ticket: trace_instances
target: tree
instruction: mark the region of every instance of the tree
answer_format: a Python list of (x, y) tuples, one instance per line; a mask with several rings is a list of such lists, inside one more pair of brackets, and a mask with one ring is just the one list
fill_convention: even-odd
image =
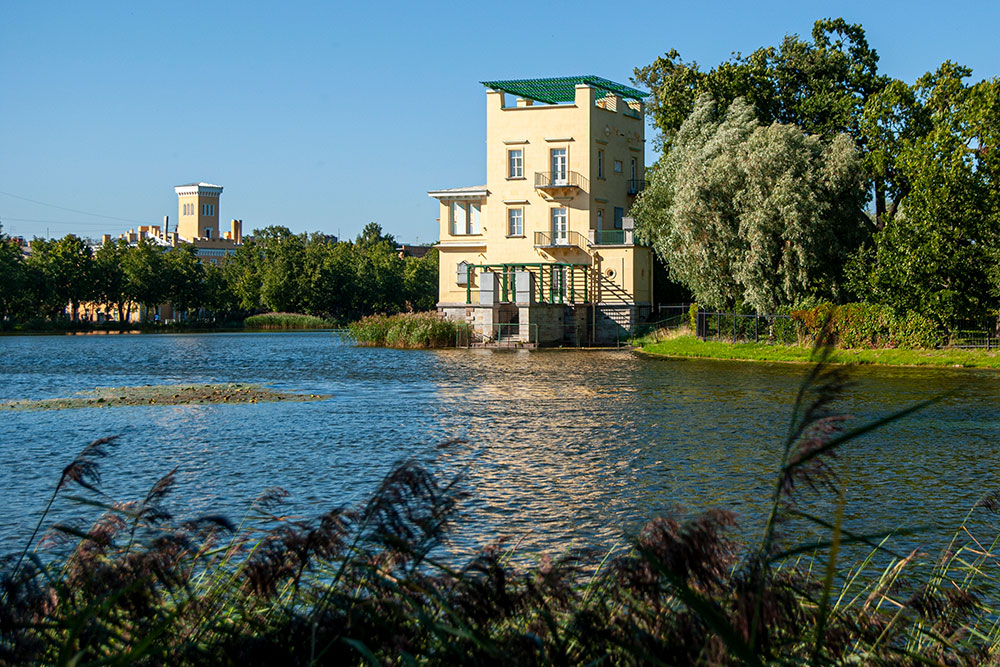
[(374, 246), (382, 243), (386, 243), (393, 247), (396, 245), (395, 236), (384, 234), (380, 225), (375, 222), (369, 222), (358, 237), (355, 243), (360, 247), (364, 248)]
[(71, 234), (61, 239), (53, 240), (34, 239), (31, 244), (31, 252), (27, 262), (27, 267), (31, 274), (34, 297), (43, 313), (52, 320), (56, 319), (69, 307), (72, 319), (76, 320), (79, 303), (94, 298), (93, 254), (88, 244)]
[(22, 251), (19, 245), (0, 231), (0, 327), (5, 327), (11, 321), (17, 318), (25, 307), (26, 278)]
[(763, 124), (775, 122), (798, 125), (805, 131), (828, 139), (844, 132), (857, 140), (860, 136), (859, 121), (865, 100), (883, 88), (888, 81), (877, 73), (878, 53), (869, 46), (863, 27), (838, 18), (815, 21), (811, 43), (793, 35), (786, 36), (779, 47), (761, 47), (746, 57), (737, 53), (729, 60), (705, 72), (694, 62), (684, 62), (677, 50), (672, 50), (649, 65), (635, 70), (635, 80), (651, 89), (653, 95), (647, 105), (654, 121), (663, 134), (664, 149), (668, 149), (673, 137), (690, 113), (698, 96), (707, 92), (725, 109), (738, 97), (745, 98)]
[(426, 311), (434, 309), (438, 294), (438, 278), (439, 266), (437, 249), (433, 248), (422, 257), (418, 258), (405, 258), (403, 277), (407, 308), (412, 311)]
[[(662, 148), (666, 154), (699, 95), (706, 92), (724, 109), (739, 97), (746, 99), (762, 124), (778, 123), (796, 125), (808, 134), (830, 141), (838, 134), (848, 134), (862, 153), (867, 155), (869, 139), (862, 121), (867, 103), (891, 82), (878, 73), (878, 54), (868, 43), (863, 26), (839, 19), (819, 19), (814, 25), (810, 42), (793, 35), (786, 36), (779, 47), (761, 47), (748, 56), (738, 55), (706, 72), (693, 62), (684, 62), (676, 50), (672, 50), (649, 65), (635, 70), (635, 80), (651, 89), (653, 93), (647, 107), (661, 133)], [(881, 223), (887, 186), (883, 172), (871, 171), (869, 175), (876, 207), (876, 220)]]
[(170, 278), (166, 268), (163, 248), (145, 239), (141, 239), (133, 246), (129, 247), (122, 260), (122, 269), (126, 278), (126, 291), (130, 298), (146, 307), (144, 318), (148, 319), (149, 311), (156, 306), (167, 301), (170, 296)]
[(962, 81), (971, 75), (971, 70), (946, 61), (937, 71), (922, 76), (912, 88), (895, 83), (875, 100), (880, 106), (870, 116), (872, 132), (880, 141), (869, 157), (898, 184), (893, 206), (887, 210), (886, 223), (870, 245), (858, 253), (851, 264), (852, 287), (868, 300), (888, 304), (900, 311), (913, 310), (933, 317), (945, 327), (952, 327), (969, 318), (979, 318), (997, 307), (1000, 294), (1000, 179), (1000, 159), (996, 153), (1000, 142), (1000, 82), (994, 79), (969, 86)]
[(126, 319), (126, 312), (132, 300), (132, 295), (128, 284), (128, 280), (123, 268), (124, 259), (129, 250), (129, 244), (123, 239), (118, 239), (102, 244), (95, 254), (94, 286), (95, 300), (117, 310), (119, 323), (124, 323)]
[(167, 273), (169, 299), (177, 312), (183, 312), (202, 306), (206, 300), (205, 285), (205, 272), (204, 267), (199, 261), (197, 248), (190, 244), (184, 243), (173, 248), (164, 255), (164, 267)]
[(268, 228), (269, 232), (262, 234), (260, 241), (263, 252), (263, 261), (259, 269), (260, 283), (260, 301), (262, 306), (272, 311), (281, 312), (301, 312), (303, 300), (302, 295), (302, 278), (304, 270), (304, 235), (294, 235), (286, 228)]
[(344, 319), (351, 307), (355, 254), (354, 245), (350, 243), (331, 243), (324, 237), (317, 234), (310, 239), (305, 248), (303, 286), (303, 295), (306, 313), (322, 316), (332, 319)]
[(848, 253), (862, 241), (866, 222), (860, 210), (865, 195), (859, 157), (849, 137), (840, 134), (827, 143), (792, 126), (775, 123), (765, 126), (756, 121), (754, 109), (739, 97), (720, 118), (710, 95), (701, 95), (692, 113), (679, 129), (672, 146), (652, 172), (649, 187), (641, 194), (633, 208), (639, 234), (651, 245), (670, 270), (672, 278), (688, 287), (700, 303), (729, 309), (746, 305), (764, 313), (810, 297), (837, 298), (842, 283), (841, 268)]
[(239, 300), (233, 292), (227, 279), (226, 273), (223, 268), (213, 264), (208, 264), (204, 267), (204, 306), (209, 309), (217, 320), (228, 321), (233, 312), (240, 310)]
[(404, 261), (398, 256), (393, 238), (382, 234), (381, 229), (376, 223), (370, 223), (355, 245), (354, 259), (353, 294), (352, 315), (359, 316), (375, 313), (394, 313), (404, 309), (406, 297), (403, 288), (403, 271)]

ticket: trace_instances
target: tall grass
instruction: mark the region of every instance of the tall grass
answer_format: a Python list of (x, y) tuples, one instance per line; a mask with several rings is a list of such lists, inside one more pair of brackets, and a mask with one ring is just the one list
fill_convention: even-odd
[(244, 321), (244, 327), (248, 329), (310, 329), (329, 328), (335, 326), (334, 322), (313, 316), (294, 313), (266, 313), (247, 317)]
[[(355, 508), (336, 508), (310, 521), (291, 520), (280, 511), (285, 492), (272, 488), (261, 495), (237, 524), (215, 515), (177, 519), (164, 506), (175, 482), (174, 471), (158, 481), (140, 501), (112, 502), (100, 489), (99, 465), (111, 441), (94, 442), (64, 470), (51, 501), (84, 502), (102, 513), (89, 527), (56, 525), (46, 540), (56, 549), (43, 561), (32, 542), (5, 562), (0, 589), (0, 663), (309, 665), (316, 664), (750, 664), (970, 664), (997, 660), (1000, 634), (995, 606), (979, 590), (995, 583), (997, 540), (978, 541), (964, 523), (944, 555), (920, 579), (917, 553), (893, 555), (884, 536), (852, 534), (842, 527), (844, 501), (830, 457), (865, 432), (890, 424), (921, 405), (851, 430), (835, 408), (846, 381), (840, 370), (819, 364), (802, 387), (789, 425), (765, 531), (757, 545), (738, 545), (730, 536), (734, 515), (717, 509), (688, 520), (668, 517), (651, 521), (631, 540), (631, 549), (596, 561), (571, 555), (520, 566), (499, 541), (485, 546), (476, 556), (460, 563), (439, 557), (466, 501), (460, 479), (441, 481), (412, 461), (398, 463), (367, 502)], [(805, 520), (823, 534), (817, 541), (796, 542), (785, 528), (791, 520)], [(833, 517), (810, 516), (805, 509), (809, 496), (834, 499)], [(851, 545), (869, 545), (870, 556), (847, 567), (840, 556)], [(988, 496), (972, 511), (997, 512), (1000, 496)]]
[(402, 348), (424, 348), (455, 347), (459, 325), (435, 312), (421, 312), (390, 315), (371, 315), (349, 325), (350, 334), (362, 345)]

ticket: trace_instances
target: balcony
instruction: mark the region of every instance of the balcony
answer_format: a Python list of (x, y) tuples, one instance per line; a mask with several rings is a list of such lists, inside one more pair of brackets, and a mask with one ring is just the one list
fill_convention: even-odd
[(586, 239), (581, 233), (570, 231), (562, 235), (555, 236), (550, 232), (535, 232), (534, 237), (534, 247), (543, 249), (570, 248), (578, 248), (582, 249), (586, 247)]
[(561, 172), (535, 172), (534, 188), (547, 196), (558, 197), (573, 196), (582, 190), (586, 190), (589, 185), (588, 179), (578, 172), (572, 171), (565, 171)]
[(624, 245), (630, 246), (634, 244), (634, 229), (610, 229), (608, 230), (590, 230), (589, 246)]
[(642, 179), (630, 179), (627, 181), (628, 185), (628, 194), (633, 196), (645, 189), (646, 185), (646, 180)]

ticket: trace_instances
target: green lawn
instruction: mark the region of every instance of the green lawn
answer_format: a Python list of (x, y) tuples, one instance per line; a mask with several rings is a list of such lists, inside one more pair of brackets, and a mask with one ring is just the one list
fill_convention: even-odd
[[(702, 341), (693, 336), (678, 336), (673, 338), (643, 345), (639, 349), (644, 353), (660, 356), (787, 362), (809, 362), (812, 352), (811, 348), (755, 343), (733, 343), (709, 341)], [(1000, 369), (1000, 354), (996, 351), (953, 349), (921, 350), (900, 349), (838, 349), (832, 353), (829, 361), (834, 363), (909, 366), (926, 366), (988, 368)]]

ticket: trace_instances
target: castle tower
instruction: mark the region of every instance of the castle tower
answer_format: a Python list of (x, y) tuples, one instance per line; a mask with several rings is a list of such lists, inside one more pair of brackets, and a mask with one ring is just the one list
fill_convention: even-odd
[(180, 237), (190, 241), (203, 238), (212, 239), (220, 239), (219, 216), (219, 200), (224, 187), (202, 182), (178, 185), (174, 189), (178, 196), (178, 217), (177, 232)]

